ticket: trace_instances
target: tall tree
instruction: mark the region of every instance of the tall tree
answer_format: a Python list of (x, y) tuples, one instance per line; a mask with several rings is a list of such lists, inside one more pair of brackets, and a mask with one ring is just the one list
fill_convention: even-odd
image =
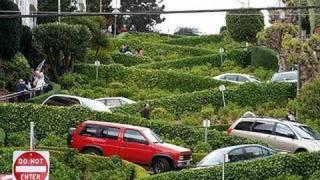
[[(12, 59), (18, 50), (19, 49), (20, 37), (21, 37), (22, 25), (21, 18), (3, 19), (2, 17), (0, 20), (0, 59), (6, 60), (8, 61)], [(10, 0), (0, 0), (0, 10), (6, 10), (19, 11), (18, 6)]]
[(57, 23), (41, 24), (35, 28), (33, 34), (35, 44), (38, 49), (43, 55), (47, 61), (49, 65), (53, 80), (57, 80), (59, 76), (67, 72), (73, 72), (74, 65), (75, 59), (80, 58), (83, 56), (90, 42), (91, 36), (90, 30), (86, 26), (80, 25), (70, 25), (63, 23), (59, 24)]
[(230, 33), (231, 37), (236, 41), (241, 42), (245, 41), (248, 42), (255, 42), (257, 41), (256, 34), (262, 30), (263, 30), (264, 26), (264, 19), (263, 15), (260, 11), (243, 9), (238, 11), (227, 12), (226, 18), (226, 22), (227, 28)]

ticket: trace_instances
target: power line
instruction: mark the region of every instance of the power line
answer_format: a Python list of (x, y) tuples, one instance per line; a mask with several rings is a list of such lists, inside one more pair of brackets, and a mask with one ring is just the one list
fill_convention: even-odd
[[(56, 12), (36, 12), (34, 11), (30, 13), (32, 14), (26, 15), (21, 15), (19, 11), (0, 11), (0, 18), (24, 18), (43, 17), (47, 17), (80, 16), (96, 16), (117, 15), (151, 15), (172, 14), (178, 14), (199, 13), (208, 13), (229, 12), (236, 12), (242, 10), (254, 11), (271, 10), (282, 10), (315, 9), (320, 9), (320, 6), (295, 6), (291, 7), (274, 7), (252, 8), (244, 8), (224, 9), (192, 10), (167, 11), (155, 11), (133, 12), (120, 12), (116, 13), (108, 12), (63, 12), (60, 13)], [(16, 13), (17, 14), (12, 14), (12, 13)], [(7, 13), (9, 14), (4, 14)]]

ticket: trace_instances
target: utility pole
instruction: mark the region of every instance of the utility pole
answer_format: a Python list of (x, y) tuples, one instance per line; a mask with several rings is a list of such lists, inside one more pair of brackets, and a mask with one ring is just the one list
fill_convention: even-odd
[[(61, 11), (61, 0), (58, 0), (58, 14), (59, 16), (60, 15)], [(62, 17), (58, 16), (58, 20), (59, 24), (61, 22), (61, 18)]]
[(100, 11), (98, 12), (102, 13), (103, 11), (103, 4), (102, 0), (100, 0)]

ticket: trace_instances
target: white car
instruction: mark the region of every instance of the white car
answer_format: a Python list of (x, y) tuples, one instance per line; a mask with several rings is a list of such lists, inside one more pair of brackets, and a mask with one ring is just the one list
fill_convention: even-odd
[(289, 71), (287, 72), (275, 73), (272, 78), (271, 81), (272, 82), (276, 82), (293, 83), (297, 83), (298, 76), (298, 72), (296, 71)]
[(42, 105), (55, 106), (70, 106), (79, 105), (94, 111), (104, 112), (108, 112), (111, 113), (110, 109), (107, 107), (102, 103), (91, 99), (75, 96), (65, 95), (61, 94), (57, 94), (49, 97), (42, 103)]
[(257, 78), (251, 75), (235, 73), (225, 73), (227, 74), (223, 74), (213, 77), (213, 79), (223, 81), (225, 81), (238, 84), (243, 84), (248, 82), (255, 83), (261, 83)]
[(135, 101), (122, 97), (107, 97), (109, 98), (104, 98), (94, 99), (97, 101), (102, 102), (105, 106), (110, 107), (115, 107), (124, 105), (128, 104), (132, 104), (136, 103)]

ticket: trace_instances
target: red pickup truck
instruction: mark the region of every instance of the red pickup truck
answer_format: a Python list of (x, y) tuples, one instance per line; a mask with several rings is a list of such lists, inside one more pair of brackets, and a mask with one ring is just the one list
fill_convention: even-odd
[(119, 156), (123, 159), (138, 164), (150, 166), (155, 173), (159, 173), (182, 168), (188, 167), (192, 158), (192, 154), (191, 150), (181, 147), (169, 144), (163, 142), (158, 135), (148, 128), (114, 123), (94, 121), (85, 121), (76, 128), (69, 128), (68, 146), (78, 149), (82, 153), (110, 156), (114, 155)]

